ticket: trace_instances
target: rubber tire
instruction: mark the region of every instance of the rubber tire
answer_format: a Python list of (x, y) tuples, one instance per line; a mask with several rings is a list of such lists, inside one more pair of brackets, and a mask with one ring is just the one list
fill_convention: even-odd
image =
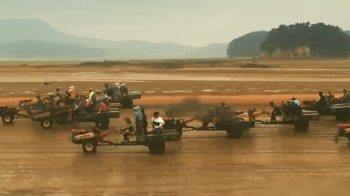
[(183, 132), (182, 128), (180, 129), (179, 127), (177, 130), (179, 140), (182, 136)]
[(165, 151), (165, 141), (162, 139), (157, 139), (155, 140), (154, 140), (150, 142), (148, 142), (148, 147), (150, 155), (151, 154), (163, 154)]
[[(82, 144), (82, 149), (84, 153), (95, 153), (97, 148), (97, 143), (92, 141), (87, 141)], [(91, 150), (88, 148), (86, 147), (90, 146), (91, 144), (92, 148)]]
[(238, 139), (239, 139), (243, 136), (244, 130), (238, 126), (230, 125), (232, 126), (229, 126), (226, 130), (227, 133), (229, 138)]
[[(14, 116), (9, 114), (3, 114), (2, 116), (2, 120), (4, 124), (11, 124), (13, 122), (14, 118)], [(10, 118), (10, 121), (6, 121), (7, 116), (8, 117)]]
[[(50, 129), (51, 128), (53, 124), (53, 120), (51, 119), (44, 119), (46, 120), (42, 120), (40, 123), (42, 128), (45, 129)], [(43, 125), (46, 123), (44, 122), (49, 122), (49, 125), (47, 126)]]
[(301, 120), (299, 121), (294, 122), (295, 131), (305, 132), (308, 131), (309, 127), (309, 121)]
[(132, 108), (133, 106), (133, 100), (129, 98), (123, 98), (120, 102), (121, 106), (124, 108)]
[(102, 119), (98, 121), (95, 122), (96, 127), (97, 127), (101, 129), (106, 129), (108, 128), (110, 123), (110, 119), (108, 118), (104, 119)]

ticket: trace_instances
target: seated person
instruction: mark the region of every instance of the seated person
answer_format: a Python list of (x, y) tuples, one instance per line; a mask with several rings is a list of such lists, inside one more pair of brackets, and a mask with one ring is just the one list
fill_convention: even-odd
[(271, 117), (270, 122), (273, 123), (271, 122), (276, 122), (276, 116), (278, 116), (282, 115), (282, 111), (280, 107), (276, 106), (272, 100), (269, 104), (273, 109), (273, 111), (271, 113)]
[(159, 116), (159, 112), (157, 110), (155, 113), (154, 111), (153, 118), (151, 120), (152, 128), (153, 128), (151, 133), (159, 134), (162, 133), (163, 127), (165, 123), (162, 117)]
[(107, 105), (101, 100), (99, 100), (98, 103), (98, 113), (105, 112), (109, 111), (108, 110)]
[(300, 115), (302, 112), (301, 106), (299, 101), (295, 98), (294, 97), (291, 99), (292, 103), (291, 101), (292, 110), (292, 114), (295, 115)]
[(93, 104), (91, 100), (87, 98), (84, 99), (84, 104), (83, 102), (85, 109), (85, 111), (89, 113), (93, 112)]
[(37, 101), (34, 105), (33, 109), (36, 110), (40, 111), (44, 110), (44, 104), (43, 99), (41, 99), (40, 95), (37, 95)]
[(323, 96), (323, 92), (319, 92), (320, 99), (317, 103), (316, 101), (316, 105), (317, 109), (321, 109), (327, 105), (327, 101), (324, 95)]
[(135, 127), (132, 123), (131, 119), (128, 117), (127, 117), (123, 120), (126, 122), (126, 126), (125, 128), (120, 130), (120, 134), (121, 133), (123, 134), (123, 138), (125, 139), (122, 141), (127, 143), (130, 142), (129, 136), (135, 135)]
[(72, 116), (73, 120), (74, 120), (78, 119), (76, 118), (79, 114), (87, 112), (85, 110), (84, 103), (83, 105), (82, 101), (76, 100), (75, 103), (75, 108), (73, 110)]

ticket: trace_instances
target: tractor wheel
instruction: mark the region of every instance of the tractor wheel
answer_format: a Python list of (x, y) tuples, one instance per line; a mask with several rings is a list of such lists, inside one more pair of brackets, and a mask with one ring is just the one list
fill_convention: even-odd
[(120, 103), (123, 108), (132, 108), (133, 106), (133, 100), (127, 97), (123, 98), (120, 102)]
[(309, 125), (309, 121), (304, 120), (301, 120), (294, 122), (295, 131), (305, 132), (308, 131)]
[(5, 114), (2, 116), (2, 120), (4, 124), (11, 124), (13, 122), (14, 118), (14, 116), (9, 114)]
[(42, 120), (41, 123), (41, 127), (44, 129), (50, 129), (51, 128), (53, 124), (53, 120), (51, 119), (44, 119), (46, 120)]
[(86, 153), (95, 153), (97, 148), (97, 143), (92, 141), (87, 141), (82, 144), (82, 148), (85, 154)]
[(227, 133), (229, 138), (239, 139), (240, 138), (243, 136), (244, 130), (238, 126), (230, 125), (226, 130)]
[(161, 138), (157, 139), (155, 139), (151, 141), (148, 143), (148, 147), (150, 154), (163, 154), (165, 151), (165, 141)]

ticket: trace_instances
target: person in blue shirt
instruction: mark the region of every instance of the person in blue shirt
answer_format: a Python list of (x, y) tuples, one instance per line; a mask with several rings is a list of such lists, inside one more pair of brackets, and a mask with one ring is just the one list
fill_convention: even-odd
[(135, 118), (136, 132), (138, 135), (142, 135), (143, 133), (143, 114), (142, 114), (140, 106), (137, 106), (133, 108), (135, 112)]
[(40, 96), (41, 95), (37, 95), (37, 101), (34, 106), (34, 109), (37, 110), (44, 110), (44, 103)]

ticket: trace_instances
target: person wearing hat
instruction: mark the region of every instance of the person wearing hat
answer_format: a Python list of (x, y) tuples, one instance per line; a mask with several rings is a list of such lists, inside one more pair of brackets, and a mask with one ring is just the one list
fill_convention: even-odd
[(343, 89), (343, 102), (345, 103), (349, 103), (350, 101), (350, 97), (349, 92), (345, 89)]
[(135, 135), (135, 128), (133, 124), (132, 123), (131, 119), (128, 117), (127, 116), (124, 120), (126, 123), (126, 127), (122, 129), (121, 129), (119, 133), (122, 134), (123, 134), (123, 138), (124, 138), (123, 142), (127, 143), (131, 141), (130, 140), (129, 137), (133, 135)]
[(139, 135), (143, 135), (142, 128), (143, 130), (143, 114), (142, 114), (140, 106), (137, 106), (133, 108), (135, 112), (135, 117), (136, 133)]
[(153, 114), (153, 118), (151, 120), (152, 127), (153, 129), (151, 133), (153, 133), (157, 134), (162, 133), (162, 130), (165, 123), (162, 117), (159, 116), (159, 112), (157, 111), (156, 110)]

